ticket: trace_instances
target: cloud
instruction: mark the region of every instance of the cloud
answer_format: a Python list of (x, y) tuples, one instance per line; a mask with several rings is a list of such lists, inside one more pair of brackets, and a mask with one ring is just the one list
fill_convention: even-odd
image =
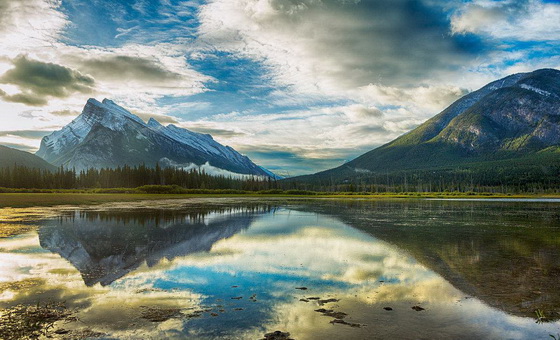
[(28, 139), (40, 139), (45, 136), (51, 133), (51, 131), (37, 130), (19, 130), (17, 131), (0, 131), (0, 137), (12, 136), (16, 136)]
[(411, 87), (401, 87), (385, 86), (377, 84), (370, 84), (361, 88), (362, 94), (365, 98), (372, 100), (381, 105), (389, 105), (409, 107), (415, 108), (419, 110), (428, 111), (432, 114), (449, 105), (470, 92), (466, 89), (450, 85), (427, 86)]
[(12, 143), (8, 142), (0, 141), (0, 145), (1, 145), (15, 149), (27, 152), (32, 153), (36, 151), (36, 148), (34, 148), (25, 144), (17, 143)]
[(68, 25), (68, 21), (65, 15), (59, 10), (62, 3), (62, 0), (0, 0), (0, 36), (2, 36), (2, 48), (0, 51), (0, 55), (6, 55), (12, 58), (16, 56), (21, 50), (41, 48), (52, 46), (59, 38), (64, 28)]
[[(268, 1), (248, 0), (212, 0), (200, 10), (200, 38), (214, 46), (256, 59), (271, 67), (278, 83), (293, 87), (296, 92), (336, 94), (371, 83), (380, 83), (386, 85), (424, 82), (460, 68), (485, 50), (483, 43), (474, 39), (451, 35), (448, 21), (440, 9), (424, 5), (422, 1), (389, 0), (351, 2), (332, 0), (301, 0), (297, 1), (275, 0)], [(222, 13), (229, 13), (225, 18)]]
[(212, 135), (214, 137), (216, 136), (221, 137), (225, 137), (229, 138), (234, 137), (238, 137), (246, 135), (244, 132), (237, 131), (228, 129), (212, 128), (200, 126), (189, 126), (188, 129), (199, 133), (208, 134)]
[(169, 81), (180, 80), (183, 76), (165, 68), (158, 60), (124, 55), (107, 55), (98, 58), (86, 59), (81, 61), (81, 69), (95, 76), (96, 78), (114, 80), (137, 80), (149, 82), (155, 82), (159, 83)]
[(12, 61), (14, 67), (3, 74), (0, 78), (0, 83), (5, 84), (9, 84), (17, 86), (23, 92), (12, 95), (7, 95), (4, 91), (1, 94), (4, 100), (14, 102), (22, 103), (33, 106), (41, 106), (46, 104), (49, 97), (65, 98), (76, 92), (85, 93), (91, 93), (95, 84), (94, 79), (77, 71), (61, 65), (29, 59), (25, 56), (20, 56)]
[(344, 112), (350, 119), (355, 120), (373, 120), (377, 119), (378, 120), (383, 117), (383, 112), (379, 109), (377, 107), (367, 106), (359, 104), (354, 104), (344, 108)]
[(560, 4), (553, 2), (544, 2), (536, 0), (502, 1), (477, 0), (465, 4), (455, 12), (451, 18), (452, 29), (453, 33), (460, 34), (476, 33), (499, 39), (511, 39), (519, 41), (548, 41), (556, 44), (560, 38)]
[(80, 112), (72, 110), (65, 109), (63, 110), (58, 110), (49, 112), (52, 114), (52, 115), (65, 117), (68, 116), (76, 116), (80, 114)]
[(29, 93), (21, 93), (12, 95), (8, 95), (5, 91), (0, 90), (0, 98), (7, 102), (17, 103), (21, 103), (30, 106), (44, 106), (49, 102), (45, 99)]
[(177, 124), (180, 122), (174, 117), (165, 115), (148, 113), (144, 112), (140, 112), (135, 110), (131, 110), (131, 112), (141, 118), (142, 120), (147, 121), (151, 118), (153, 118), (162, 124)]

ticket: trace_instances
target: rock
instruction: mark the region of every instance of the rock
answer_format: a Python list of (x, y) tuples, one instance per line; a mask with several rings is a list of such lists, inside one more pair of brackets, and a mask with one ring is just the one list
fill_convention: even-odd
[(337, 312), (332, 310), (328, 310), (323, 308), (321, 308), (314, 311), (319, 312), (326, 316), (332, 317), (336, 319), (344, 319), (347, 315), (346, 313), (342, 312)]
[(179, 316), (181, 314), (180, 309), (173, 308), (169, 309), (167, 308), (151, 307), (143, 306), (142, 308), (141, 317), (151, 322), (162, 322), (166, 321), (171, 318)]
[(309, 302), (309, 300), (307, 299), (303, 298), (298, 301), (306, 302)]
[(315, 310), (317, 312), (324, 313), (331, 312), (334, 310), (329, 310), (322, 308)]
[(243, 298), (244, 297), (232, 297), (231, 299), (235, 300), (239, 300)]
[(261, 340), (295, 340), (291, 338), (290, 337), (290, 333), (286, 332), (276, 331), (275, 332), (267, 333), (265, 334), (263, 339)]
[(329, 303), (341, 301), (339, 299), (329, 298), (331, 299), (318, 300), (318, 304), (322, 306), (323, 305)]
[(362, 327), (362, 325), (360, 324), (354, 323), (350, 323), (340, 319), (333, 319), (333, 320), (329, 322), (332, 324), (338, 324), (347, 325), (351, 327), (358, 328)]
[(417, 305), (414, 306), (410, 308), (414, 309), (413, 310), (417, 311), (421, 311), (425, 310), (425, 309)]

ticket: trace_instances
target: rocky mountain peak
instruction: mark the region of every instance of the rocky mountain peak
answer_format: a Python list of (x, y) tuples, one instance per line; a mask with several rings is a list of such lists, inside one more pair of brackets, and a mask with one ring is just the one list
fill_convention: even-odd
[(173, 166), (189, 168), (204, 166), (217, 173), (230, 173), (234, 175), (246, 175), (269, 176), (270, 174), (233, 149), (224, 146), (217, 142), (209, 135), (200, 134), (174, 125), (164, 126), (152, 117), (147, 124), (137, 116), (107, 98), (100, 102), (92, 98), (88, 100), (81, 114), (68, 125), (48, 136), (44, 137), (37, 155), (58, 166), (74, 167), (79, 170), (91, 168), (129, 166), (144, 164), (154, 166), (166, 158)]

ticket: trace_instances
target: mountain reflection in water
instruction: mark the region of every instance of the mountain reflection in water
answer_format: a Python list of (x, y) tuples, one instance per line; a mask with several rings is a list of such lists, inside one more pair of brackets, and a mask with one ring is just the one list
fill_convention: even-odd
[[(260, 339), (266, 333), (278, 330), (290, 332), (294, 339), (389, 339), (526, 339), (545, 338), (560, 332), (560, 323), (555, 321), (560, 305), (558, 290), (560, 235), (558, 204), (413, 201), (296, 201), (223, 204), (217, 201), (196, 205), (177, 202), (177, 206), (164, 208), (80, 210), (63, 213), (59, 218), (41, 222), (38, 234), (31, 233), (0, 240), (0, 259), (5, 281), (13, 281), (25, 290), (0, 286), (0, 308), (47, 300), (62, 301), (75, 310), (80, 321), (62, 325), (73, 332), (87, 327), (115, 339), (155, 338), (178, 339)], [(146, 308), (173, 312), (155, 323), (145, 316)], [(545, 313), (548, 323), (536, 324), (535, 309)], [(347, 323), (331, 324), (336, 316)]]
[(91, 286), (98, 283), (105, 286), (124, 276), (145, 262), (150, 267), (156, 265), (163, 259), (172, 260), (177, 257), (199, 252), (209, 251), (215, 242), (229, 237), (249, 227), (252, 221), (260, 214), (270, 212), (271, 208), (267, 206), (255, 206), (250, 208), (244, 207), (232, 207), (206, 211), (196, 211), (188, 213), (172, 210), (104, 212), (77, 211), (67, 214), (48, 226), (42, 227), (39, 231), (40, 246), (58, 254), (69, 261), (82, 275), (86, 285)]

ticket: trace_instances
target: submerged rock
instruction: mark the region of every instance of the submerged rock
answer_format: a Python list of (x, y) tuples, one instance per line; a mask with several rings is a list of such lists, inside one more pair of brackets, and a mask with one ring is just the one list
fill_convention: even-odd
[(329, 298), (331, 299), (327, 299), (319, 300), (317, 301), (320, 306), (321, 304), (321, 306), (328, 303), (336, 302), (340, 301), (339, 299)]
[(180, 309), (174, 308), (169, 309), (165, 308), (154, 307), (142, 306), (142, 310), (141, 317), (151, 322), (163, 322), (168, 320), (171, 318), (179, 316), (181, 314)]
[(362, 327), (362, 325), (357, 323), (350, 323), (345, 321), (341, 319), (333, 319), (333, 320), (329, 322), (332, 324), (340, 324), (347, 325), (351, 327), (358, 328)]
[(288, 332), (274, 331), (276, 332), (267, 333), (265, 334), (263, 339), (261, 340), (295, 340), (291, 338), (290, 337), (290, 333)]

